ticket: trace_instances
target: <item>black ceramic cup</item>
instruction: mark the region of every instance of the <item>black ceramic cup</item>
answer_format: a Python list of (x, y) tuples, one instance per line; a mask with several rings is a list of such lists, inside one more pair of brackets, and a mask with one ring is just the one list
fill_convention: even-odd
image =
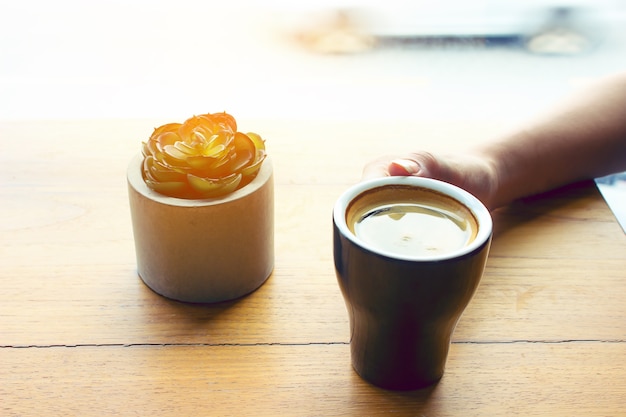
[(333, 209), (334, 259), (337, 279), (349, 314), (351, 357), (353, 368), (366, 381), (385, 389), (408, 390), (426, 387), (436, 382), (443, 376), (452, 334), (458, 321), (477, 288), (485, 267), (492, 235), (492, 220), (489, 212), (479, 200), (464, 190), (444, 182), (416, 177), (385, 177), (359, 183), (345, 191), (338, 199)]

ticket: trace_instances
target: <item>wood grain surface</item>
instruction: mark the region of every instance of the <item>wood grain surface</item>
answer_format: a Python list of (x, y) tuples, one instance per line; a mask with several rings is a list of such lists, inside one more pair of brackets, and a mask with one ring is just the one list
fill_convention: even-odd
[(496, 123), (422, 122), (239, 120), (240, 130), (260, 132), (275, 163), (276, 199), (276, 267), (270, 279), (257, 291), (239, 300), (215, 305), (191, 305), (167, 300), (148, 289), (137, 276), (125, 176), (126, 166), (153, 128), (170, 120), (5, 121), (0, 128), (0, 416), (49, 415), (294, 415), (298, 416), (351, 415), (481, 416), (486, 415), (626, 415), (626, 237), (591, 181), (519, 201), (494, 213), (495, 236), (483, 281), (457, 327), (444, 379), (434, 387), (410, 393), (379, 390), (362, 381), (350, 368), (348, 319), (332, 265), (331, 212), (335, 199), (347, 187), (359, 180), (364, 163), (380, 155), (424, 148), (441, 151), (458, 150), (489, 139), (504, 129)]

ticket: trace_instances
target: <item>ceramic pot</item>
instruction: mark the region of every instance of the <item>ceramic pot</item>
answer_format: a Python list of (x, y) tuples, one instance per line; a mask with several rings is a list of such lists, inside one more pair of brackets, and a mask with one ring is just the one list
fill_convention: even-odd
[(183, 199), (165, 196), (149, 188), (143, 180), (141, 170), (143, 158), (138, 154), (129, 164), (127, 175), (130, 206), (137, 261), (138, 274), (145, 284), (157, 293), (169, 298), (185, 302), (212, 303), (239, 298), (259, 288), (267, 279), (273, 270), (274, 260), (274, 212), (273, 167), (271, 159), (267, 157), (255, 179), (244, 187), (224, 197), (203, 200)]

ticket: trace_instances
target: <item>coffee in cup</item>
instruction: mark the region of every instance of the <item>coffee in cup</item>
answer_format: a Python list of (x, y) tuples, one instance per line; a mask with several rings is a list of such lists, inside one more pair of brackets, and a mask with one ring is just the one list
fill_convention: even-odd
[(351, 362), (356, 372), (367, 381), (384, 388), (404, 390), (421, 388), (433, 384), (442, 377), (454, 328), (477, 288), (485, 267), (492, 235), (492, 220), (489, 212), (483, 204), (471, 194), (455, 186), (436, 180), (414, 177), (387, 177), (362, 182), (346, 190), (338, 199), (333, 209), (334, 259), (337, 278), (348, 312), (350, 327)]
[(476, 237), (479, 228), (476, 219), (468, 208), (454, 199), (440, 192), (423, 188), (417, 188), (407, 185), (388, 185), (365, 191), (352, 200), (346, 212), (348, 227), (355, 236), (381, 251), (407, 256), (416, 256), (428, 257), (453, 252), (471, 243)]

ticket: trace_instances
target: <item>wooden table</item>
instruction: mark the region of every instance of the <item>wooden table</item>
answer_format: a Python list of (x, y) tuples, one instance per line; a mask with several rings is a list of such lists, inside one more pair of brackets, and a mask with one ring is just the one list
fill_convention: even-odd
[(556, 415), (626, 415), (626, 237), (592, 183), (581, 184), (520, 202), (494, 213), (495, 235), (486, 273), (476, 294), (457, 327), (443, 380), (432, 388), (411, 392), (389, 392), (364, 383), (350, 368), (347, 313), (334, 276), (331, 246), (331, 208), (339, 193), (358, 180), (364, 163), (380, 154), (423, 147), (435, 150), (457, 148), (490, 138), (504, 127), (496, 123), (397, 121), (240, 120), (240, 129), (262, 133), (275, 163), (276, 199), (276, 266), (273, 275), (259, 290), (241, 300), (217, 305), (191, 305), (170, 301), (150, 291), (137, 276), (125, 178), (126, 165), (153, 127), (171, 120), (2, 122), (0, 132), (0, 416), (172, 415), (336, 416), (393, 415), (429, 416)]

